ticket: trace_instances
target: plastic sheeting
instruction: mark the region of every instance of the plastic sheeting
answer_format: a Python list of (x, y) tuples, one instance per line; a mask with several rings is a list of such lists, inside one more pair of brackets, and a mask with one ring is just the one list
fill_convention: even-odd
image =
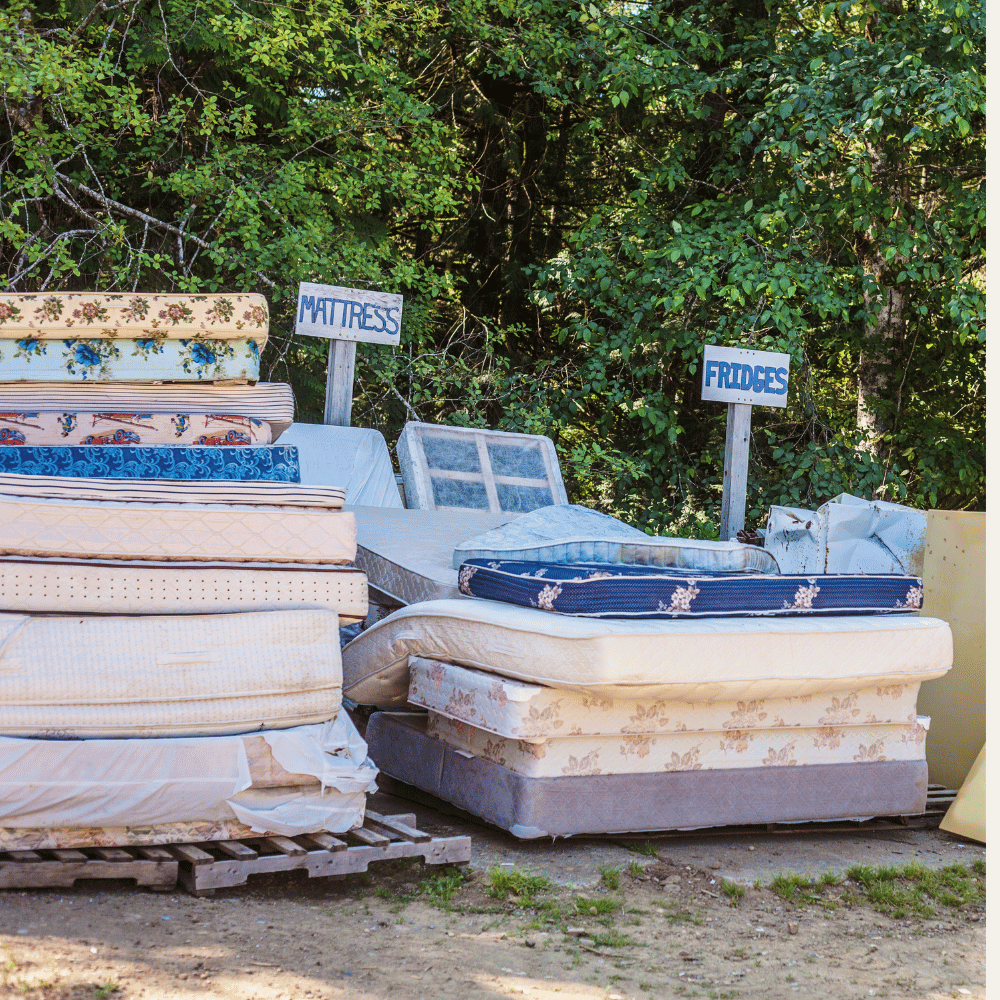
[(552, 505), (528, 513), (507, 524), (462, 542), (455, 547), (452, 563), (456, 570), (468, 559), (524, 560), (559, 564), (600, 563), (661, 566), (697, 570), (777, 573), (777, 565), (773, 557), (759, 547), (733, 542), (719, 542), (667, 537), (653, 537), (614, 518), (578, 505)]
[(782, 573), (848, 574), (853, 573), (922, 575), (927, 518), (925, 513), (899, 504), (865, 500), (849, 494), (840, 494), (813, 511), (798, 508), (771, 506), (764, 548), (774, 556)]
[(367, 745), (344, 712), (325, 724), (258, 734), (268, 742), (272, 756), (287, 772), (315, 777), (313, 785), (284, 788), (252, 789), (246, 743), (239, 737), (102, 740), (45, 740), (0, 738), (0, 828), (137, 827), (189, 822), (238, 820), (258, 832), (291, 836), (316, 830), (347, 831), (363, 819), (365, 793), (375, 790), (376, 767), (367, 757)]
[(384, 437), (376, 430), (358, 428), (294, 423), (282, 434), (282, 443), (298, 447), (301, 484), (346, 488), (346, 503), (354, 505), (388, 508), (403, 508), (403, 503), (396, 484), (390, 456)]

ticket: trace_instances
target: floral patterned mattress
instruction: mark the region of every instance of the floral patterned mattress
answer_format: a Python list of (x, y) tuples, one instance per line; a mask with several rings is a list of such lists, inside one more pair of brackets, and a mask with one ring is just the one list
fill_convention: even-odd
[(99, 412), (67, 412), (0, 412), (0, 446), (101, 445), (157, 445), (234, 446), (266, 445), (271, 443), (271, 425), (254, 417), (226, 413), (208, 414), (103, 411)]
[(84, 382), (138, 381), (258, 381), (260, 352), (256, 342), (245, 338), (228, 340), (104, 339), (27, 340), (0, 340), (0, 382), (46, 381)]
[(268, 445), (253, 447), (224, 445), (214, 446), (137, 445), (112, 443), (105, 445), (79, 445), (0, 447), (0, 472), (40, 476), (66, 476), (84, 479), (99, 478), (132, 479), (261, 481), (299, 483), (300, 475), (297, 450), (294, 446)]
[(291, 387), (284, 383), (266, 383), (226, 385), (128, 382), (120, 383), (77, 383), (55, 382), (9, 383), (0, 383), (0, 413), (19, 413), (24, 411), (64, 413), (131, 412), (172, 414), (236, 414), (266, 421), (270, 425), (272, 443), (292, 424), (294, 413), (294, 400)]
[(470, 559), (459, 570), (459, 588), (466, 595), (564, 614), (589, 617), (661, 619), (732, 616), (786, 616), (914, 613), (922, 606), (922, 583), (919, 577), (899, 575), (794, 575), (754, 574), (642, 566), (576, 563), (571, 565), (507, 560)]
[(541, 686), (433, 659), (411, 656), (408, 702), (458, 722), (465, 722), (486, 732), (513, 739), (533, 739), (569, 736), (611, 736), (623, 734), (667, 734), (676, 732), (739, 731), (894, 724), (907, 725), (915, 723), (919, 683), (874, 686), (784, 698), (692, 702), (666, 699), (635, 699), (626, 687), (605, 695)]
[(779, 766), (790, 767), (823, 764), (894, 760), (923, 760), (928, 718), (922, 717), (908, 724), (841, 725), (814, 727), (629, 734), (609, 736), (562, 735), (545, 739), (519, 739), (502, 737), (431, 711), (427, 723), (427, 733), (455, 748), (493, 762), (528, 777), (556, 777), (570, 775), (631, 774), (669, 771)]
[(267, 340), (269, 317), (267, 299), (259, 294), (222, 295), (95, 293), (43, 293), (12, 294), (0, 298), (0, 339), (63, 340), (73, 338), (162, 340), (204, 338), (217, 339), (250, 339), (262, 350)]

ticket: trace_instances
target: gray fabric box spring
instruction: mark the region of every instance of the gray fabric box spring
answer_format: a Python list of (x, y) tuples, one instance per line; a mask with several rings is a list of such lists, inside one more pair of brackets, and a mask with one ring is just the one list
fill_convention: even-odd
[(632, 775), (571, 776), (556, 778), (527, 778), (487, 760), (462, 754), (424, 733), (424, 715), (380, 712), (370, 716), (365, 734), (370, 756), (384, 774), (430, 793), (524, 839), (589, 834), (639, 832), (756, 824), (822, 821), (919, 814), (926, 810), (927, 770), (926, 761), (874, 761), (866, 763), (666, 772)]

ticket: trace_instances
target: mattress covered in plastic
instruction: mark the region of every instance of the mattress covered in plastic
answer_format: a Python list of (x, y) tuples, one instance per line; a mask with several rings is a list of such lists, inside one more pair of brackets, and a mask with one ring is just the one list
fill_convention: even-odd
[(566, 565), (534, 562), (473, 559), (464, 563), (459, 571), (460, 590), (467, 595), (573, 616), (664, 619), (708, 617), (791, 616), (913, 613), (922, 607), (922, 583), (919, 577), (896, 575), (830, 575), (788, 576), (688, 570), (669, 567), (624, 566), (589, 563)]
[(363, 822), (366, 792), (373, 790), (377, 770), (367, 756), (367, 746), (343, 712), (325, 723), (245, 736), (220, 736), (199, 738), (48, 740), (0, 737), (0, 850), (87, 846), (97, 843), (163, 843), (184, 829), (194, 840), (217, 839), (223, 829), (233, 836), (269, 833), (290, 836), (317, 830), (345, 831)]
[(789, 618), (634, 620), (577, 618), (486, 600), (454, 599), (403, 607), (361, 634), (344, 648), (345, 694), (360, 704), (387, 706), (405, 705), (409, 684), (409, 655), (444, 660), (541, 685), (620, 696), (626, 686), (633, 697), (707, 701), (799, 696), (881, 685), (909, 684), (942, 676), (952, 664), (952, 636), (947, 623), (925, 616), (852, 616)]
[(916, 705), (919, 683), (870, 687), (785, 698), (753, 698), (739, 701), (689, 702), (666, 699), (635, 699), (625, 687), (615, 693), (599, 694), (541, 686), (445, 662), (410, 656), (408, 703), (497, 735), (517, 739), (581, 735), (649, 734), (722, 730), (743, 732), (769, 728), (834, 727), (879, 724), (911, 724), (917, 721)]
[(73, 617), (0, 614), (0, 735), (41, 738), (115, 738), (235, 734), (292, 727), (330, 720), (340, 710), (342, 681), (338, 614), (322, 610), (279, 611), (191, 616)]
[(97, 445), (0, 447), (0, 473), (84, 478), (265, 481), (298, 483), (300, 477), (297, 451), (293, 446), (273, 445), (248, 447), (242, 446), (151, 446), (114, 444), (109, 446)]

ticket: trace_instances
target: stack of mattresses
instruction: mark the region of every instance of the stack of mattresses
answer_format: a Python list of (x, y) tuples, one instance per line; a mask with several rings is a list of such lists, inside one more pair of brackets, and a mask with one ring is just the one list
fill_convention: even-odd
[[(0, 394), (7, 428), (21, 428), (0, 454), (20, 457), (0, 469), (0, 849), (204, 841), (271, 833), (343, 832), (363, 823), (365, 798), (377, 772), (341, 704), (340, 623), (362, 620), (367, 612), (367, 580), (352, 564), (356, 551), (355, 516), (343, 510), (344, 489), (300, 485), (295, 450), (267, 443), (291, 423), (291, 395), (283, 386), (213, 385), (207, 379), (256, 380), (258, 350), (267, 334), (267, 309), (260, 297), (96, 296), (21, 297), (0, 302), (0, 381)], [(30, 384), (34, 362), (90, 320), (103, 327), (84, 343), (108, 365), (66, 364), (69, 378), (178, 379), (178, 384)], [(95, 443), (72, 436), (103, 421), (131, 428)], [(3, 339), (15, 325), (35, 325), (18, 341)], [(188, 443), (170, 445), (170, 433)]]
[(38, 293), (0, 298), (0, 446), (0, 467), (0, 472), (80, 477), (299, 481), (296, 449), (273, 443), (292, 421), (292, 399), (288, 386), (257, 385), (261, 350), (268, 340), (268, 302), (260, 295), (200, 295), (52, 294)]
[(951, 665), (951, 633), (946, 623), (913, 615), (920, 605), (920, 580), (909, 576), (786, 578), (775, 574), (769, 553), (750, 546), (640, 537), (593, 521), (597, 514), (555, 508), (534, 513), (462, 546), (455, 554), (461, 591), (474, 598), (425, 602), (400, 609), (344, 648), (346, 696), (380, 708), (365, 731), (373, 758), (385, 774), (439, 796), (522, 837), (678, 829), (737, 824), (852, 819), (923, 812), (927, 785), (924, 745), (928, 722), (915, 714), (919, 683), (943, 675)]

